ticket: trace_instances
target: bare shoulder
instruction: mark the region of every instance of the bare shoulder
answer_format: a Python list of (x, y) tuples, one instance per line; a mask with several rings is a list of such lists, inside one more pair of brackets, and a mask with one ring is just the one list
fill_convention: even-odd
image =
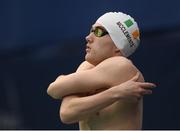
[(120, 71), (124, 70), (128, 76), (128, 73), (130, 77), (129, 77), (130, 79), (132, 75), (132, 77), (138, 72), (140, 73), (140, 77), (139, 77), (138, 81), (144, 82), (144, 77), (140, 70), (135, 66), (131, 60), (121, 56), (116, 56), (118, 57), (113, 57), (109, 59), (106, 60), (109, 61), (109, 65), (112, 64), (111, 67), (112, 65), (114, 69), (115, 68)]
[(131, 60), (128, 59), (124, 57), (119, 56), (113, 57), (112, 57), (105, 60), (96, 66), (96, 70), (99, 71), (103, 72), (106, 77), (107, 75), (108, 79), (111, 79), (112, 84), (115, 83), (113, 84), (118, 84), (126, 81), (130, 79), (134, 76), (135, 76), (137, 72), (140, 72), (141, 76), (140, 75), (140, 80), (138, 81), (143, 81), (143, 77), (141, 73), (136, 67)]
[(90, 66), (95, 66), (86, 61), (83, 61), (80, 65), (79, 67)]
[(125, 69), (127, 68), (128, 69), (132, 69), (130, 68), (135, 69), (136, 69), (136, 68), (132, 62), (132, 61), (124, 57), (118, 56), (114, 57), (112, 57), (105, 60), (101, 62), (98, 66), (101, 67), (107, 68), (111, 68), (120, 69), (118, 68), (123, 69), (121, 68)]
[(77, 70), (77, 72), (90, 69), (94, 68), (94, 65), (93, 65), (86, 61), (82, 62), (79, 66)]

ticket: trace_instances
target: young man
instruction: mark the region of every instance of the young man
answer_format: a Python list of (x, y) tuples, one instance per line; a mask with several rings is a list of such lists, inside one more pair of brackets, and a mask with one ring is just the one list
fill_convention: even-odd
[(109, 12), (99, 18), (92, 27), (90, 34), (86, 38), (87, 44), (85, 60), (79, 67), (76, 72), (65, 76), (61, 75), (52, 83), (48, 87), (47, 93), (55, 99), (59, 99), (63, 98), (60, 110), (60, 116), (63, 123), (73, 123), (78, 122), (81, 130), (99, 130), (128, 129), (141, 129), (142, 125), (142, 121), (143, 101), (142, 97), (143, 95), (152, 93), (151, 88), (156, 86), (152, 83), (144, 82), (144, 78), (140, 72), (127, 57), (133, 53), (137, 48), (140, 42), (139, 35), (139, 30), (137, 24), (132, 17), (120, 12)]

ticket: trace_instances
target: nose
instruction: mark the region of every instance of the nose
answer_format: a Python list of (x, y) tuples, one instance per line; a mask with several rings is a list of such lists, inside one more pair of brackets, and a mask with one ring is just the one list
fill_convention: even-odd
[(93, 33), (91, 33), (87, 36), (85, 37), (87, 38), (85, 38), (88, 43), (92, 43), (93, 41), (93, 35), (92, 37)]

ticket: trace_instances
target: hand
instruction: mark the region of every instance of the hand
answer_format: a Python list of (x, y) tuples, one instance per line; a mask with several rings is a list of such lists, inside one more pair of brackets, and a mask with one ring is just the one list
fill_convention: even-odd
[(138, 72), (133, 78), (117, 86), (113, 87), (116, 92), (118, 93), (117, 95), (119, 99), (131, 99), (138, 100), (144, 95), (148, 94), (152, 94), (152, 90), (151, 89), (155, 87), (156, 87), (156, 85), (152, 83), (146, 82), (139, 82), (137, 81), (140, 75)]

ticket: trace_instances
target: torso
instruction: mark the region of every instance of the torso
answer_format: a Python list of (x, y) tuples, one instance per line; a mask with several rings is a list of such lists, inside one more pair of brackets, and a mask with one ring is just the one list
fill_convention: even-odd
[(105, 108), (99, 112), (96, 113), (90, 117), (83, 121), (79, 122), (80, 130), (115, 130), (124, 129), (128, 130), (133, 129), (141, 129), (142, 123), (142, 100), (141, 100), (137, 103), (133, 103), (126, 101), (119, 101)]
[[(100, 111), (92, 115), (85, 120), (79, 122), (80, 131), (81, 130), (120, 130), (125, 129), (127, 130), (136, 129), (140, 130), (142, 126), (142, 119), (143, 105), (143, 101), (142, 99), (137, 102), (136, 103), (129, 100), (120, 100), (107, 107)], [(116, 77), (118, 76), (118, 72), (115, 72), (114, 77), (113, 79), (112, 77), (112, 86), (114, 86), (121, 83), (122, 81), (122, 79), (126, 78), (126, 76), (122, 77)], [(144, 81), (142, 74), (141, 77), (138, 81)], [(132, 64), (133, 68), (138, 71), (131, 61), (130, 64)], [(121, 81), (120, 83), (117, 81)], [(114, 58), (117, 59), (119, 58)]]

